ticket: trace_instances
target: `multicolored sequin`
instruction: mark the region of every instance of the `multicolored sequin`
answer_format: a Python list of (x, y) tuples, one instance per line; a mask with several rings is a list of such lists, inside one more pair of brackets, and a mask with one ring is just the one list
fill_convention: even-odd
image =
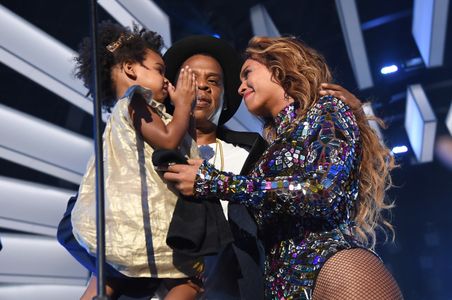
[(212, 195), (247, 205), (252, 212), (259, 227), (260, 235), (266, 247), (265, 273), (266, 279), (265, 299), (311, 299), (316, 278), (320, 269), (328, 258), (339, 250), (361, 246), (352, 238), (353, 220), (358, 191), (359, 139), (359, 132), (356, 120), (350, 109), (341, 101), (330, 96), (324, 96), (303, 116), (298, 117), (294, 104), (288, 105), (275, 119), (277, 130), (277, 137), (263, 155), (250, 175), (242, 176), (219, 171), (205, 161), (198, 171), (194, 194), (199, 197)]

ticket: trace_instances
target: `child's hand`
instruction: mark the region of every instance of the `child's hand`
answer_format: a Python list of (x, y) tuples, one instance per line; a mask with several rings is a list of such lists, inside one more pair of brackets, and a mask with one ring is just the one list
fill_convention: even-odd
[(168, 89), (169, 95), (175, 107), (186, 106), (191, 107), (195, 99), (196, 93), (196, 79), (194, 74), (190, 68), (187, 66), (181, 69), (178, 79), (176, 87), (170, 84)]

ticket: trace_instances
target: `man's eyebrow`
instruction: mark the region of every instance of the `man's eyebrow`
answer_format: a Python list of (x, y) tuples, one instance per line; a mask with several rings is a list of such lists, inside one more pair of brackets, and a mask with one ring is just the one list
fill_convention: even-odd
[[(223, 78), (223, 75), (220, 71), (220, 73), (213, 71), (207, 71), (209, 72), (205, 73), (206, 77), (210, 77), (214, 76), (216, 77)], [(192, 69), (192, 71), (196, 74), (204, 73), (203, 70)]]
[(213, 72), (209, 72), (208, 74), (207, 72), (207, 76), (211, 77), (209, 76), (215, 76), (221, 78), (222, 78), (222, 74), (220, 73)]

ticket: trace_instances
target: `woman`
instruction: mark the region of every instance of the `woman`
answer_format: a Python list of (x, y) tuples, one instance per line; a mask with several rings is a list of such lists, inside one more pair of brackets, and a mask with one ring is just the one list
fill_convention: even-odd
[(319, 97), (320, 82), (332, 82), (331, 74), (323, 58), (315, 51), (293, 38), (272, 38), (256, 37), (251, 40), (245, 54), (246, 60), (242, 67), (240, 92), (249, 111), (265, 119), (264, 134), (270, 145), (247, 177), (219, 171), (206, 162), (192, 160), (188, 166), (174, 165), (164, 174), (165, 179), (175, 182), (178, 189), (185, 195), (200, 197), (215, 195), (231, 202), (246, 204), (253, 213), (259, 227), (260, 235), (265, 244), (265, 295), (267, 299), (401, 299), (402, 295), (396, 283), (381, 261), (371, 250), (375, 244), (375, 229), (384, 225), (392, 231), (391, 224), (384, 220), (382, 212), (393, 207), (384, 202), (384, 191), (390, 184), (389, 172), (395, 165), (388, 149), (380, 143), (375, 133), (371, 130), (361, 109), (356, 109), (356, 114), (340, 100), (331, 96)]

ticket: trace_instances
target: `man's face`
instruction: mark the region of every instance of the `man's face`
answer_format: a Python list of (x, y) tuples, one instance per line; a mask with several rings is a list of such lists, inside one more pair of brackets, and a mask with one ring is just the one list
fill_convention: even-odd
[(197, 92), (197, 99), (194, 113), (196, 121), (199, 124), (206, 122), (215, 112), (218, 108), (220, 104), (220, 99), (222, 96), (224, 90), (223, 81), (223, 74), (222, 69), (217, 60), (210, 56), (201, 54), (196, 54), (187, 59), (181, 66), (182, 67), (189, 65), (196, 77), (198, 89)]

